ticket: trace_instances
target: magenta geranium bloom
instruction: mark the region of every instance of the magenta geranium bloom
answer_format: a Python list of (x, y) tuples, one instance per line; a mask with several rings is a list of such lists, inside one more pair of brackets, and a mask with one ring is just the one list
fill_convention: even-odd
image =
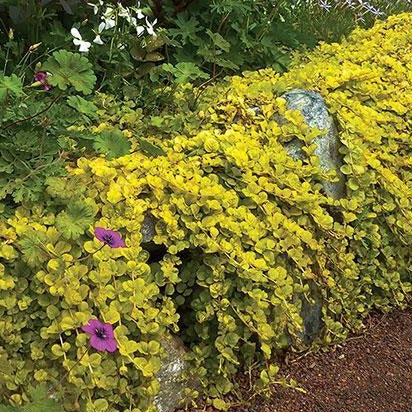
[(99, 227), (95, 227), (95, 237), (100, 241), (112, 248), (115, 248), (126, 247), (125, 243), (121, 236), (118, 232), (111, 230), (106, 229)]
[(96, 319), (91, 319), (87, 325), (82, 326), (82, 330), (90, 335), (90, 346), (99, 351), (115, 352), (117, 348), (117, 342), (114, 336), (113, 327), (110, 323), (103, 323)]
[(45, 72), (37, 72), (34, 78), (35, 80), (36, 81), (40, 81), (38, 82), (43, 83), (45, 82), (47, 77), (47, 73)]
[(34, 78), (34, 80), (40, 83), (45, 91), (49, 91), (52, 87), (47, 81), (47, 73), (45, 72), (39, 71), (41, 72), (37, 72)]

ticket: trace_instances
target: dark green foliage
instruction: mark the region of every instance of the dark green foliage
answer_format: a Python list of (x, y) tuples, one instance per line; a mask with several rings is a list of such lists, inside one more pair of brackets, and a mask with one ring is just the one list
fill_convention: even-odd
[(97, 107), (93, 102), (85, 100), (85, 99), (80, 96), (75, 95), (77, 96), (70, 96), (67, 98), (67, 102), (69, 106), (75, 109), (79, 112), (83, 114), (92, 119), (96, 119), (97, 117)]
[(0, 168), (0, 200), (11, 195), (16, 203), (24, 200), (36, 200), (42, 194), (44, 181), (46, 176), (60, 175), (64, 172), (62, 155), (64, 150), (68, 148), (67, 142), (59, 139), (58, 129), (69, 125), (75, 121), (75, 111), (67, 106), (59, 104), (59, 95), (42, 95), (34, 90), (30, 90), (30, 94), (25, 95), (20, 98), (7, 98), (3, 105), (3, 109), (0, 119), (0, 151), (1, 155)]
[(46, 178), (65, 174), (65, 165), (88, 151), (101, 153), (111, 159), (128, 153), (131, 145), (118, 129), (101, 133), (84, 132), (81, 128), (96, 119), (98, 107), (91, 101), (72, 93), (77, 92), (90, 95), (96, 79), (90, 64), (86, 57), (62, 49), (49, 57), (41, 68), (49, 73), (45, 81), (55, 87), (48, 91), (37, 90), (43, 86), (38, 83), (24, 85), (21, 78), (14, 74), (0, 77), (0, 200), (5, 199), (14, 204), (24, 201), (36, 201), (44, 194)]
[[(279, 71), (285, 70), (289, 60), (286, 47), (296, 48), (305, 39), (289, 24), (282, 21), (280, 15), (280, 2), (275, 2), (264, 0), (255, 1), (247, 0), (237, 1), (228, 0), (204, 2), (194, 1), (186, 10), (174, 17), (172, 13), (167, 21), (173, 26), (168, 31), (172, 48), (170, 52), (172, 63), (185, 62), (193, 62), (212, 76), (241, 70), (259, 68), (269, 66), (273, 67)], [(167, 1), (165, 7), (167, 11)]]
[[(368, 28), (379, 17), (370, 12), (359, 14), (359, 5), (353, 9), (346, 5), (346, 1), (331, 1), (331, 9), (325, 10), (319, 6), (318, 1), (296, 0), (184, 0), (142, 0), (139, 5), (152, 23), (157, 18), (155, 28), (156, 36), (149, 35), (147, 31), (137, 37), (135, 29), (122, 18), (116, 19), (117, 25), (109, 32), (103, 32), (104, 44), (97, 46), (93, 43), (87, 55), (96, 75), (99, 90), (135, 101), (139, 107), (145, 107), (151, 114), (169, 104), (171, 90), (179, 83), (192, 82), (199, 84), (242, 71), (270, 67), (279, 72), (287, 70), (292, 52), (314, 47), (319, 40), (336, 41), (347, 35), (357, 24)], [(76, 26), (87, 41), (92, 42), (106, 7), (111, 7), (114, 13), (119, 13), (119, 4), (123, 7), (137, 6), (133, 0), (107, 1), (98, 9), (100, 14), (95, 15), (92, 6), (78, 0), (43, 0), (39, 8), (35, 0), (0, 0), (0, 13), (4, 14), (3, 24), (0, 28), (0, 67), (4, 67), (4, 75), (19, 72), (21, 77), (30, 76), (42, 53), (48, 54), (57, 49), (77, 50), (69, 30)], [(52, 84), (64, 90), (67, 85), (72, 84), (77, 91), (90, 92), (95, 79), (88, 76), (83, 76), (80, 84), (78, 74), (82, 71), (81, 58), (78, 54), (72, 56), (74, 60), (61, 62), (60, 50), (43, 66), (44, 70), (52, 69), (58, 74), (50, 80)], [(411, 9), (412, 5), (405, 0), (389, 2), (382, 0), (368, 0), (370, 4), (384, 11), (383, 19), (390, 14)], [(68, 72), (59, 68), (61, 64), (71, 68)], [(4, 90), (0, 77), (0, 100)], [(145, 18), (139, 24), (145, 25)]]
[(136, 138), (139, 144), (141, 150), (150, 156), (162, 156), (166, 154), (163, 149), (153, 144), (147, 140), (142, 138), (136, 137), (138, 138)]
[[(319, 6), (319, 1), (296, 0), (289, 2), (283, 2), (293, 4), (293, 8), (286, 5), (282, 7), (282, 14), (286, 21), (290, 22), (294, 27), (299, 27), (300, 32), (308, 35), (316, 44), (318, 41), (337, 42), (349, 35), (349, 33), (357, 27), (370, 28), (378, 19), (385, 20), (388, 16), (404, 12), (412, 11), (412, 5), (409, 0), (375, 0), (353, 1), (351, 7), (348, 0), (327, 0), (326, 3), (331, 6), (326, 10)], [(370, 11), (372, 7), (376, 13)]]

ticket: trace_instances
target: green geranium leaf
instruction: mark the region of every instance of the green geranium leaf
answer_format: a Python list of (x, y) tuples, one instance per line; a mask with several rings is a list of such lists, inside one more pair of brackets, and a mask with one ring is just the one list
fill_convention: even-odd
[(47, 251), (45, 250), (45, 246), (47, 242), (47, 238), (44, 232), (34, 230), (27, 231), (18, 243), (19, 249), (21, 250), (23, 259), (29, 266), (34, 267), (41, 265), (48, 257)]
[(0, 74), (0, 102), (1, 102), (5, 99), (7, 95), (12, 94), (10, 95), (19, 96), (23, 93), (21, 80), (17, 75), (13, 74), (10, 76), (1, 76)]
[(48, 78), (50, 84), (57, 87), (62, 90), (66, 90), (69, 86), (73, 86), (75, 90), (84, 94), (89, 94), (91, 93), (96, 81), (96, 77), (92, 70), (92, 66), (86, 57), (64, 50), (56, 51), (43, 65), (41, 70), (49, 72), (53, 75)]
[(219, 33), (214, 33), (208, 29), (207, 28), (206, 32), (208, 36), (212, 39), (214, 45), (226, 52), (229, 52), (230, 47), (230, 43), (223, 38)]
[(72, 179), (67, 179), (63, 177), (56, 177), (52, 176), (47, 178), (45, 182), (47, 187), (46, 188), (47, 193), (51, 195), (54, 198), (58, 199), (67, 200), (81, 196), (85, 190), (85, 186), (80, 183), (80, 179), (76, 177)]
[(169, 63), (163, 64), (161, 67), (164, 71), (172, 74), (175, 78), (175, 82), (179, 84), (183, 84), (199, 79), (207, 79), (211, 76), (199, 69), (194, 63), (190, 62), (179, 62), (174, 66)]
[(94, 221), (92, 208), (81, 201), (77, 201), (69, 204), (66, 210), (59, 213), (56, 218), (56, 226), (65, 238), (70, 239), (78, 239), (88, 228)]
[(96, 105), (92, 102), (86, 100), (80, 96), (69, 96), (67, 99), (67, 104), (79, 112), (91, 118), (96, 118), (97, 116), (97, 111), (98, 109)]
[(93, 146), (95, 150), (105, 155), (109, 159), (111, 159), (123, 156), (129, 153), (130, 147), (130, 143), (127, 138), (123, 136), (122, 132), (118, 130), (113, 130), (111, 131), (105, 131), (100, 134), (95, 140)]

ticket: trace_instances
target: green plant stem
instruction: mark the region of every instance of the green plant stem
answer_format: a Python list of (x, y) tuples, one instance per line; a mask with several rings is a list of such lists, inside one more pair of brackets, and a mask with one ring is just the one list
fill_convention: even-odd
[[(43, 54), (28, 62), (30, 63), (26, 64), (27, 60), (26, 60), (25, 64), (20, 70), (20, 78), (23, 74), (28, 68), (42, 59), (46, 56), (48, 56), (52, 54), (53, 52), (61, 49), (64, 48), (64, 44), (61, 45), (53, 48), (47, 51), (48, 52)], [(19, 67), (20, 63), (19, 64), (15, 67)], [(31, 52), (31, 53), (32, 54), (34, 51)]]
[[(76, 366), (77, 366), (84, 357), (88, 352), (90, 348), (89, 346), (84, 353), (81, 356), (75, 363), (63, 376), (59, 381), (58, 384), (60, 385), (63, 381), (70, 373), (74, 368)], [(51, 388), (49, 392), (53, 390), (53, 388)]]
[(10, 49), (10, 45), (7, 49), (6, 57), (5, 60), (3, 70), (3, 75), (7, 74), (6, 73), (7, 66), (9, 55)]
[(29, 174), (25, 176), (21, 179), (21, 183), (22, 183), (38, 172), (50, 166), (62, 158), (62, 154), (60, 153), (58, 158), (53, 160), (54, 161), (49, 164), (43, 164), (34, 169), (29, 168), (29, 170), (31, 170)]
[(113, 35), (111, 41), (110, 45), (109, 58), (109, 63), (111, 63), (113, 55), (113, 50), (115, 37), (117, 37), (118, 27), (118, 13), (116, 10), (115, 21), (115, 31), (116, 35)]

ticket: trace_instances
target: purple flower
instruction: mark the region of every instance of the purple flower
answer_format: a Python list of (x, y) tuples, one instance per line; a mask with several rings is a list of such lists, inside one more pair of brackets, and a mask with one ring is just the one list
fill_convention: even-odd
[(112, 248), (115, 248), (126, 247), (125, 243), (121, 236), (118, 232), (111, 230), (106, 229), (99, 227), (95, 227), (95, 237), (102, 242)]
[(37, 72), (34, 78), (35, 81), (40, 83), (43, 87), (43, 90), (48, 91), (53, 87), (47, 82), (47, 74), (48, 73), (40, 71), (42, 72)]
[(36, 73), (36, 74), (34, 78), (36, 82), (37, 81), (43, 84), (45, 82), (46, 82), (47, 75), (46, 72), (40, 72)]
[(117, 348), (117, 342), (114, 336), (113, 330), (113, 326), (109, 323), (103, 323), (96, 319), (91, 319), (87, 325), (83, 325), (81, 329), (86, 333), (90, 334), (90, 346), (97, 350), (102, 351), (115, 352)]

